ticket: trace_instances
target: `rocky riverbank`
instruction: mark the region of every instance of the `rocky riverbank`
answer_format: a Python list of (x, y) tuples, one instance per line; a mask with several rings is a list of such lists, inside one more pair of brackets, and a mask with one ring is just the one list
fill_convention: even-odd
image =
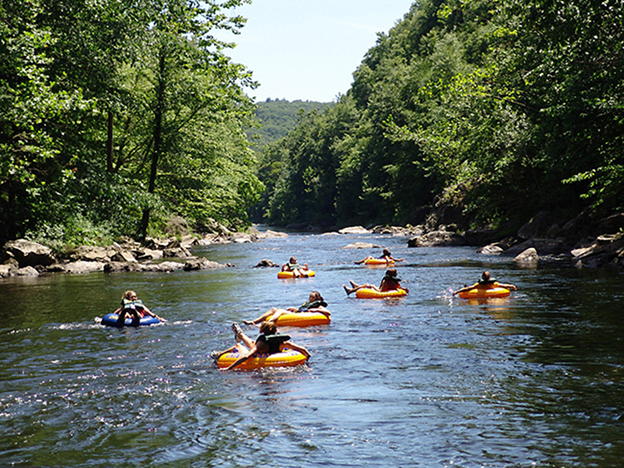
[[(508, 256), (523, 264), (535, 264), (546, 261), (568, 262), (577, 267), (603, 268), (608, 266), (624, 271), (624, 213), (617, 213), (598, 219), (584, 213), (560, 226), (551, 213), (543, 212), (535, 216), (512, 236), (500, 238), (495, 230), (471, 230), (461, 231), (454, 225), (440, 225), (429, 229), (425, 226), (389, 227), (378, 226), (368, 229), (358, 226), (341, 229), (336, 234), (362, 234), (373, 233), (407, 237), (408, 247), (457, 246), (474, 246), (479, 254)], [(56, 255), (46, 246), (23, 239), (7, 242), (0, 252), (0, 277), (21, 276), (36, 276), (49, 273), (62, 273), (77, 274), (101, 271), (110, 273), (134, 271), (141, 272), (170, 272), (180, 270), (188, 271), (232, 267), (236, 266), (228, 263), (222, 264), (192, 254), (192, 248), (214, 244), (255, 242), (264, 238), (284, 237), (288, 234), (271, 231), (261, 233), (253, 228), (247, 233), (233, 233), (224, 228), (218, 232), (200, 238), (187, 235), (163, 239), (148, 239), (142, 245), (130, 239), (123, 239), (112, 245), (103, 247), (81, 246)], [(344, 248), (372, 248), (381, 246), (355, 243)], [(266, 263), (257, 267), (278, 266)]]
[(281, 235), (270, 231), (262, 234), (254, 229), (247, 233), (234, 233), (225, 230), (199, 238), (187, 235), (180, 238), (160, 239), (148, 239), (142, 244), (130, 239), (122, 239), (110, 246), (81, 246), (67, 250), (61, 254), (54, 254), (49, 247), (24, 239), (20, 239), (7, 242), (0, 252), (0, 277), (21, 276), (37, 276), (50, 273), (59, 273), (78, 274), (96, 272), (171, 272), (181, 270), (187, 271), (233, 267), (230, 263), (222, 264), (192, 254), (192, 248), (214, 244), (254, 242), (261, 238)]
[(567, 261), (577, 267), (603, 268), (610, 267), (624, 270), (624, 213), (616, 213), (603, 217), (597, 217), (591, 213), (583, 213), (574, 218), (563, 223), (557, 223), (555, 214), (548, 212), (540, 212), (513, 235), (498, 239), (496, 231), (484, 230), (468, 230), (461, 233), (455, 225), (438, 226), (434, 229), (412, 237), (408, 241), (409, 247), (452, 246), (464, 245), (478, 247), (478, 252), (484, 255), (500, 255), (514, 257), (515, 261), (523, 263), (537, 263), (541, 261)]

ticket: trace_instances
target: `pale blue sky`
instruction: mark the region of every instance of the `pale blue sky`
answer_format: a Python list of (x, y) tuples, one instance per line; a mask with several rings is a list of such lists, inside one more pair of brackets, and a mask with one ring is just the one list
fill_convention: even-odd
[(327, 102), (334, 101), (338, 95), (346, 93), (352, 82), (352, 75), (369, 49), (375, 45), (378, 32), (388, 32), (408, 11), (414, 0), (253, 0), (252, 5), (246, 5), (235, 10), (248, 20), (240, 35), (218, 35), (222, 39), (237, 43), (237, 48), (227, 51), (235, 62), (244, 64), (253, 72), (255, 80), (262, 85), (255, 90), (249, 90), (248, 94), (258, 101), (270, 99), (305, 100)]

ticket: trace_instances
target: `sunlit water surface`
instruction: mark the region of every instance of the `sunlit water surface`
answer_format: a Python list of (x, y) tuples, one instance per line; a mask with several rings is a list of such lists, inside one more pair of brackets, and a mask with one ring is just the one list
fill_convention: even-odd
[[(580, 271), (562, 264), (523, 269), (508, 258), (480, 256), (471, 248), (407, 249), (407, 238), (383, 236), (306, 235), (293, 233), (286, 239), (206, 247), (194, 253), (237, 267), (220, 270), (166, 274), (121, 274), (55, 275), (31, 279), (9, 279), (0, 281), (0, 464), (22, 466), (81, 466), (246, 467), (257, 466), (318, 467), (617, 467), (624, 461), (624, 276), (614, 271)], [(312, 289), (322, 292), (332, 313), (332, 325), (300, 329), (282, 329), (314, 354), (306, 367), (282, 370), (224, 372), (216, 369), (207, 354), (234, 344), (230, 323), (253, 318), (271, 307), (303, 304)], [(411, 293), (402, 300), (366, 300), (347, 297), (341, 286), (348, 281), (379, 283), (385, 269), (358, 266), (352, 262), (379, 251), (346, 250), (342, 247), (357, 241), (378, 243), (407, 261), (399, 265), (399, 275)], [(116, 329), (100, 326), (95, 319), (116, 308), (124, 289), (133, 288), (153, 311), (169, 320), (166, 324), (138, 329)], [(477, 280), (483, 269), (490, 269), (497, 278), (519, 286), (509, 299), (473, 303), (451, 296), (450, 291)], [(309, 264), (318, 276), (300, 280), (277, 280), (277, 270), (253, 268), (263, 258), (282, 264), (292, 255)], [(254, 327), (244, 327), (254, 337)]]

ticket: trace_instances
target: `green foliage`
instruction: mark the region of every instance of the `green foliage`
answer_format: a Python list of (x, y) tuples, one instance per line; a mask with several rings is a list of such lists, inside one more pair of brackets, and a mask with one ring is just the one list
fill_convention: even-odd
[(315, 111), (320, 111), (333, 104), (310, 101), (295, 100), (291, 102), (286, 100), (273, 100), (269, 98), (265, 101), (256, 103), (255, 115), (260, 127), (248, 129), (248, 136), (256, 148), (262, 148), (266, 145), (274, 142), (286, 136), (296, 125), (300, 114), (305, 114)]
[[(545, 209), (571, 215), (589, 205), (606, 209), (623, 207), (624, 90), (621, 64), (624, 60), (624, 6), (620, 0), (589, 2), (553, 0), (426, 0), (416, 3), (388, 35), (381, 35), (355, 72), (353, 87), (332, 108), (303, 121), (272, 152), (272, 172), (281, 171), (277, 184), (268, 185), (268, 220), (280, 223), (314, 222), (328, 217), (337, 224), (418, 222), (419, 208), (441, 202), (453, 205), (465, 215), (465, 225), (507, 226), (527, 220), (538, 211)], [(321, 193), (334, 198), (318, 205), (317, 174), (334, 185)], [(315, 161), (322, 161), (323, 172), (316, 171)]]
[(190, 224), (201, 225), (209, 218), (224, 220), (232, 227), (248, 225), (245, 209), (256, 201), (263, 187), (253, 172), (255, 163), (243, 131), (253, 120), (253, 107), (240, 86), (255, 87), (250, 74), (243, 66), (232, 64), (223, 51), (228, 46), (212, 37), (214, 29), (239, 29), (245, 23), (241, 17), (225, 15), (225, 11), (248, 0), (200, 3), (177, 0), (112, 0), (106, 3), (77, 0), (30, 2), (18, 0), (0, 5), (0, 231), (0, 242), (27, 234), (60, 242), (101, 242), (121, 234), (132, 235), (157, 230), (171, 215), (182, 215)]

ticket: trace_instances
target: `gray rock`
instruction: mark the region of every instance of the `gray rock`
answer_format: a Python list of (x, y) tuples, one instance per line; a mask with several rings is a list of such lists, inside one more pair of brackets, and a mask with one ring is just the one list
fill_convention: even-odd
[(527, 249), (532, 247), (536, 249), (539, 255), (544, 255), (555, 254), (564, 252), (568, 248), (564, 240), (560, 239), (544, 239), (534, 238), (515, 245), (507, 249), (503, 253), (504, 256), (516, 256), (523, 252)]
[[(89, 246), (83, 245), (77, 247), (68, 254), (68, 258), (73, 261), (82, 261), (105, 262), (110, 261), (110, 256), (115, 254), (116, 252), (114, 248), (110, 248), (97, 246)], [(121, 249), (118, 245), (116, 249)]]
[(532, 247), (527, 249), (523, 252), (516, 256), (514, 259), (515, 262), (524, 263), (536, 263), (540, 260), (536, 249)]
[(66, 272), (66, 265), (60, 263), (56, 263), (46, 267), (46, 272), (51, 273), (61, 273)]
[(170, 261), (166, 261), (161, 263), (153, 264), (142, 265), (139, 271), (158, 272), (171, 272), (181, 270), (184, 268), (184, 264), (179, 262)]
[(80, 261), (71, 262), (65, 265), (65, 272), (71, 274), (80, 274), (96, 272), (100, 271), (104, 271), (105, 262), (78, 260)]
[(148, 249), (161, 251), (167, 248), (171, 242), (171, 239), (157, 239), (149, 237), (148, 236), (145, 240), (145, 247)]
[(490, 244), (483, 247), (477, 250), (478, 253), (485, 255), (489, 255), (494, 256), (501, 255), (504, 251), (504, 249), (499, 245), (495, 243), (494, 244)]
[(283, 232), (271, 231), (273, 230), (268, 230), (258, 236), (261, 238), (269, 239), (278, 238), (287, 238), (288, 234)]
[(443, 231), (433, 231), (418, 237), (413, 237), (408, 240), (408, 247), (421, 247), (444, 246), (460, 246), (465, 245), (465, 237), (455, 232)]
[(355, 242), (347, 245), (342, 248), (345, 249), (379, 249), (383, 247), (381, 246), (376, 244), (359, 242)]
[(227, 265), (220, 264), (217, 262), (211, 261), (205, 258), (202, 257), (198, 258), (194, 258), (186, 261), (183, 267), (184, 271), (190, 271), (208, 269), (216, 269), (223, 268)]
[(338, 232), (341, 234), (369, 234), (371, 231), (360, 226), (352, 226), (354, 227), (349, 227), (341, 229)]
[(12, 258), (16, 260), (19, 266), (22, 267), (41, 265), (47, 266), (57, 262), (51, 250), (51, 249), (35, 242), (29, 241), (25, 239), (17, 239), (19, 240), (9, 241), (4, 245), (2, 251), (4, 259)]
[(182, 247), (177, 247), (179, 248), (168, 248), (163, 251), (163, 257), (168, 258), (188, 258), (192, 257), (192, 255), (186, 248)]
[(109, 262), (104, 265), (103, 271), (108, 273), (119, 272), (143, 271), (143, 265), (137, 262)]
[(139, 261), (143, 261), (158, 260), (163, 258), (163, 250), (155, 250), (144, 248), (134, 252), (135, 258)]
[(422, 235), (422, 229), (419, 227), (414, 228), (414, 227), (388, 226), (374, 226), (370, 231), (376, 234), (390, 235), (398, 237), (401, 236), (405, 236)]
[(273, 268), (278, 267), (279, 269), (279, 265), (267, 259), (264, 259), (260, 261), (254, 268), (264, 268), (268, 267)]
[(39, 276), (40, 274), (39, 273), (34, 267), (30, 266), (25, 266), (27, 267), (20, 268), (16, 270), (15, 271), (15, 276), (30, 277)]
[(117, 252), (112, 256), (110, 257), (111, 261), (120, 262), (138, 262), (132, 253), (132, 252), (125, 250)]
[(166, 273), (184, 269), (184, 264), (180, 262), (168, 261), (167, 262), (157, 263), (143, 264), (136, 262), (110, 262), (104, 265), (104, 271), (108, 273), (127, 272), (162, 272)]
[(254, 242), (254, 238), (251, 234), (243, 233), (234, 233), (231, 238), (232, 242), (237, 244), (250, 243)]

